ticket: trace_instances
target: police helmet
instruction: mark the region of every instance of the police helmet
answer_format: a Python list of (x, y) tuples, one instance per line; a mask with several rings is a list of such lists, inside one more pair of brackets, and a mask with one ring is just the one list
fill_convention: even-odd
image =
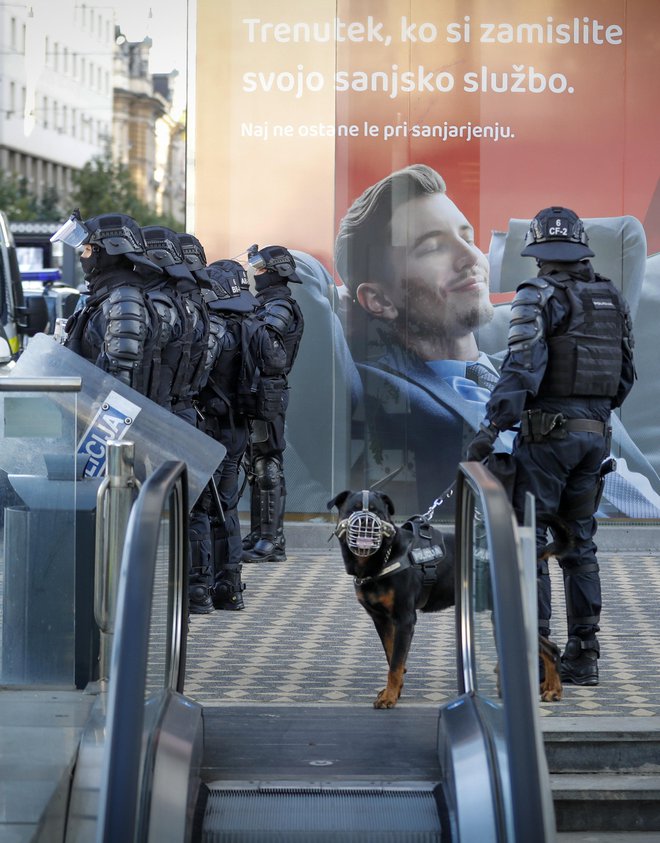
[(111, 255), (124, 255), (135, 264), (139, 264), (161, 272), (159, 267), (146, 256), (146, 245), (139, 224), (130, 216), (120, 213), (109, 213), (90, 218), (83, 222), (76, 208), (71, 216), (50, 239), (54, 242), (60, 241), (77, 248), (83, 245), (98, 246)]
[(246, 270), (239, 262), (227, 259), (215, 261), (207, 266), (207, 273), (210, 278), (213, 292), (217, 295), (217, 300), (209, 303), (210, 309), (224, 310), (238, 312), (249, 312), (255, 309), (259, 303), (250, 291)]
[(277, 272), (285, 282), (294, 281), (292, 282), (303, 283), (295, 272), (296, 264), (294, 259), (290, 252), (284, 247), (275, 245), (265, 247), (260, 250), (257, 244), (253, 244), (248, 250), (248, 261), (253, 268), (258, 271), (263, 270)]
[(578, 261), (594, 256), (594, 252), (588, 247), (588, 238), (582, 221), (573, 210), (559, 206), (554, 206), (540, 211), (531, 222), (521, 256), (529, 256), (542, 260), (571, 262)]
[(198, 282), (203, 282), (205, 287), (209, 285), (210, 280), (205, 268), (207, 264), (207, 260), (204, 249), (199, 239), (193, 235), (186, 233), (178, 233), (178, 240), (181, 247), (185, 262), (188, 268)]
[(142, 230), (146, 246), (147, 256), (167, 274), (178, 279), (195, 280), (185, 261), (183, 251), (176, 233), (170, 228), (159, 226), (146, 226)]

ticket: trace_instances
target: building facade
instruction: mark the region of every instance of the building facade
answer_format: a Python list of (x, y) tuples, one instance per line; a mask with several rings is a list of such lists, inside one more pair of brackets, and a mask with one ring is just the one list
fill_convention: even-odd
[(0, 173), (22, 179), (28, 192), (41, 201), (49, 191), (56, 195), (60, 208), (66, 208), (73, 186), (72, 175), (92, 159), (112, 152), (115, 161), (126, 164), (136, 186), (139, 199), (158, 212), (170, 213), (183, 221), (185, 157), (180, 151), (185, 139), (185, 126), (172, 114), (171, 83), (176, 73), (152, 76), (149, 71), (150, 39), (131, 43), (122, 35), (117, 8), (110, 5), (70, 4), (53, 5), (44, 0), (31, 4), (0, 4)]

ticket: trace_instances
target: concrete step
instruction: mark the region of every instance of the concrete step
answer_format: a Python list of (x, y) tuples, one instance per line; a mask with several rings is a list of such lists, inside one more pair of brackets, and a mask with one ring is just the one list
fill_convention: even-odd
[[(555, 810), (557, 830), (563, 834), (576, 834), (581, 843), (627, 843), (626, 835), (642, 835), (640, 842), (660, 839), (660, 719), (652, 717), (600, 717), (556, 717), (542, 723), (543, 734)], [(558, 843), (570, 843), (570, 838), (559, 837)], [(620, 835), (609, 838), (603, 835)]]
[(645, 775), (592, 773), (570, 774), (550, 774), (557, 828), (558, 832), (642, 832), (660, 832), (660, 775), (650, 774)]
[(605, 716), (579, 717), (552, 717), (542, 723), (542, 727), (548, 767), (551, 773), (574, 773), (603, 772), (646, 774), (660, 773), (660, 717), (611, 717)]

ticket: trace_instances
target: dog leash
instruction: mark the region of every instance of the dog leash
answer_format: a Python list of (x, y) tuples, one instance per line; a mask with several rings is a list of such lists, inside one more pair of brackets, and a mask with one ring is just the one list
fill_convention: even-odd
[(452, 497), (454, 493), (457, 480), (454, 480), (444, 491), (439, 497), (435, 499), (433, 503), (427, 511), (422, 516), (422, 518), (429, 522), (432, 518), (436, 508), (442, 505), (444, 502)]

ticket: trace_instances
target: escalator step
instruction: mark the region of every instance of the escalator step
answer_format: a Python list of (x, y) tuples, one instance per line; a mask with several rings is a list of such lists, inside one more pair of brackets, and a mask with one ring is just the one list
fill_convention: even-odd
[(203, 843), (293, 843), (326, 841), (360, 843), (395, 841), (399, 843), (439, 843), (442, 839), (436, 801), (431, 791), (376, 789), (316, 788), (220, 789), (211, 785), (204, 820)]

